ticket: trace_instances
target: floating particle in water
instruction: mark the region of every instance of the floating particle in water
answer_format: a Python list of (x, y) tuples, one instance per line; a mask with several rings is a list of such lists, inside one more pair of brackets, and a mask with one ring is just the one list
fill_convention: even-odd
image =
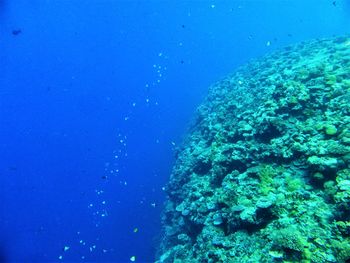
[(95, 248), (96, 250), (96, 245), (92, 245), (94, 246), (89, 247), (90, 252), (92, 252)]
[(138, 231), (138, 228), (134, 228), (133, 231), (135, 233), (139, 232)]
[(156, 203), (151, 203), (151, 205), (154, 209), (156, 207)]
[(215, 5), (213, 4), (212, 3), (211, 8), (215, 8)]
[(57, 258), (60, 260), (64, 259), (63, 258), (63, 256), (61, 255)]
[(268, 40), (266, 43), (266, 46), (270, 46), (271, 44), (270, 40), (269, 42)]
[(135, 262), (136, 260), (136, 256), (131, 256), (130, 259), (130, 261)]
[(96, 194), (99, 195), (103, 194), (105, 192), (102, 190), (95, 190)]
[(70, 248), (69, 246), (64, 246), (63, 249), (64, 252), (68, 251)]

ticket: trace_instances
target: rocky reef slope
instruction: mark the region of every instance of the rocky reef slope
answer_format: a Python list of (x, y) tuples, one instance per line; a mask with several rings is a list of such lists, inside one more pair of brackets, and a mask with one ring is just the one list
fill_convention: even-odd
[(350, 38), (342, 37), (301, 43), (270, 54), (239, 68), (235, 73), (212, 86), (205, 102), (200, 106), (191, 131), (177, 155), (177, 160), (166, 190), (168, 196), (162, 220), (164, 227), (157, 262), (349, 262), (350, 258)]

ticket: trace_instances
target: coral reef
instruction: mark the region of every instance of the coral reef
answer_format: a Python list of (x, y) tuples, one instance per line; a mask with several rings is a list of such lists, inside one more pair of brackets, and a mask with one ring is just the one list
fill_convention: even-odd
[(167, 199), (163, 215), (163, 233), (156, 262), (350, 262), (350, 37), (337, 38), (316, 40), (297, 44), (250, 62), (225, 79), (212, 86), (206, 99), (200, 107), (190, 131), (182, 147), (178, 150), (176, 162), (169, 182), (166, 187)]

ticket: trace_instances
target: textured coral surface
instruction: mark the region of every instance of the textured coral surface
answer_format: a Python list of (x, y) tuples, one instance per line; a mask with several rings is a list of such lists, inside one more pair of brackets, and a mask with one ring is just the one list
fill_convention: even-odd
[(191, 130), (176, 157), (176, 163), (166, 190), (168, 196), (163, 215), (163, 234), (157, 258), (158, 262), (348, 262), (350, 258), (350, 38), (342, 37), (310, 41), (291, 46), (250, 62), (225, 79), (213, 85), (205, 102), (200, 106)]

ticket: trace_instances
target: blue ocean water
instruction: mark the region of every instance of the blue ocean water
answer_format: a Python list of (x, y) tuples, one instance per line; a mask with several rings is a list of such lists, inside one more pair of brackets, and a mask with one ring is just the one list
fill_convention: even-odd
[(153, 262), (160, 237), (160, 216), (165, 196), (162, 189), (167, 182), (174, 160), (174, 148), (181, 143), (196, 108), (204, 98), (210, 85), (250, 59), (289, 44), (309, 39), (350, 33), (350, 5), (348, 1), (321, 0), (295, 1), (252, 0), (248, 1), (118, 1), (0, 0), (0, 241), (0, 262), (131, 262)]

